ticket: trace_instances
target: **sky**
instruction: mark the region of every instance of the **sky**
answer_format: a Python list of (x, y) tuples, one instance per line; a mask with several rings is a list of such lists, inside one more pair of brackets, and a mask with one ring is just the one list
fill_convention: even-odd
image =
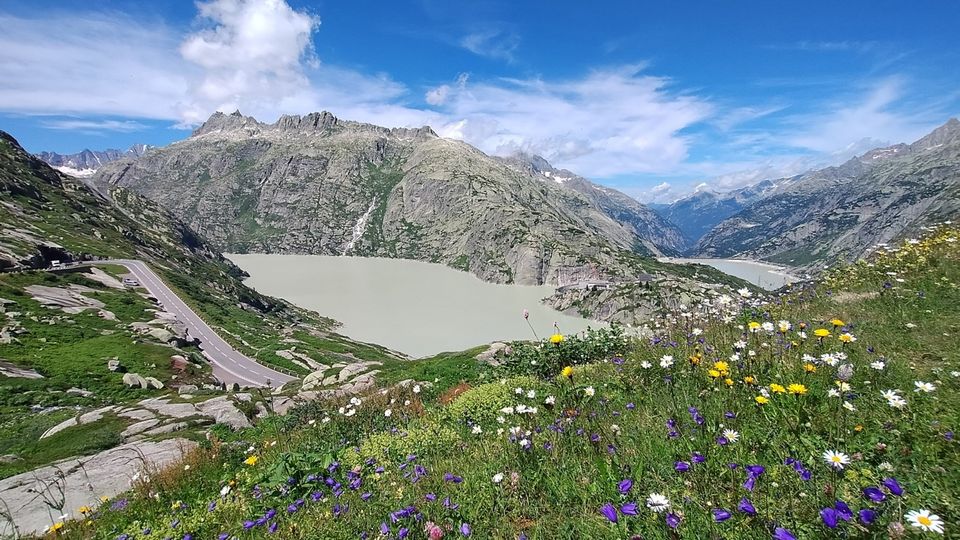
[(667, 202), (697, 189), (727, 190), (837, 162), (877, 146), (915, 140), (960, 112), (960, 40), (955, 38), (960, 2), (867, 0), (794, 2), (693, 0), (685, 2), (621, 1), (593, 2), (574, 1), (324, 0), (103, 0), (95, 2), (40, 0), (0, 0), (0, 128), (13, 134), (28, 151), (76, 152), (85, 149), (126, 148), (136, 143), (163, 145), (186, 137), (215, 111), (238, 111), (269, 123), (282, 115), (327, 110), (341, 118), (392, 127), (432, 126), (441, 136), (462, 139), (491, 154), (506, 155), (520, 151), (542, 155), (552, 163), (646, 201)]

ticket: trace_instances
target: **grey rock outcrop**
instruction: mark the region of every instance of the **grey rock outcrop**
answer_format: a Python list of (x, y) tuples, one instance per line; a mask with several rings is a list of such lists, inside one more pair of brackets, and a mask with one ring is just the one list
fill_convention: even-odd
[[(146, 441), (125, 444), (89, 457), (73, 458), (28, 472), (0, 480), (0, 495), (21, 534), (40, 534), (48, 526), (57, 521), (63, 511), (70, 513), (81, 506), (98, 507), (100, 497), (112, 497), (130, 488), (135, 478), (145, 472), (149, 474), (179, 461), (185, 453), (196, 448), (198, 443), (182, 438), (172, 438), (159, 441)], [(12, 535), (14, 531), (4, 530), (0, 524), (0, 536)], [(54, 501), (58, 506), (54, 509), (46, 504), (47, 499)]]

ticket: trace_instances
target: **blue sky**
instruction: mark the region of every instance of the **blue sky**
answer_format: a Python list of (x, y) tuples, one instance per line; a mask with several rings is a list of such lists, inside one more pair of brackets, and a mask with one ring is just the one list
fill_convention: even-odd
[(702, 184), (721, 190), (838, 161), (885, 142), (913, 141), (960, 111), (960, 42), (955, 35), (960, 3), (935, 1), (768, 2), (522, 2), (233, 0), (136, 2), (115, 0), (97, 2), (0, 0), (0, 128), (12, 132), (28, 150), (70, 152), (143, 143), (161, 145), (183, 138), (214, 111), (235, 109), (271, 123), (281, 114), (328, 110), (343, 118), (394, 126), (430, 125), (443, 136), (461, 138), (490, 153), (506, 154), (519, 150), (541, 154), (551, 162), (646, 200), (669, 200)]

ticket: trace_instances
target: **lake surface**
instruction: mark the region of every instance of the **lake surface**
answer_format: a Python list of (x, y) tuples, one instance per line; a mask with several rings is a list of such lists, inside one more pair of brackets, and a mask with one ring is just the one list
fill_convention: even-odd
[(770, 264), (755, 261), (731, 259), (704, 259), (662, 258), (661, 261), (675, 263), (696, 263), (711, 266), (725, 273), (742, 279), (767, 290), (776, 290), (783, 286), (796, 281), (795, 277), (788, 274), (785, 268)]
[(541, 304), (540, 299), (551, 296), (555, 288), (548, 286), (499, 285), (484, 282), (470, 274), (441, 265), (415, 261), (394, 259), (305, 255), (233, 254), (226, 256), (251, 275), (244, 283), (262, 293), (286, 299), (294, 304), (333, 318), (344, 324), (337, 331), (354, 339), (379, 344), (415, 357), (427, 356), (441, 352), (460, 350), (495, 341), (534, 338), (522, 315), (523, 308), (529, 310), (531, 323), (541, 338), (552, 335), (555, 321), (564, 334), (576, 333), (590, 326), (597, 328), (605, 324), (563, 314)]

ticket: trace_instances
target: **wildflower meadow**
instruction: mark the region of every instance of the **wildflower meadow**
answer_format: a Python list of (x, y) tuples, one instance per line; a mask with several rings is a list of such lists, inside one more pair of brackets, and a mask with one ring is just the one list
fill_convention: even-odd
[(948, 223), (897, 246), (882, 246), (866, 260), (830, 269), (820, 280), (768, 295), (749, 289), (681, 308), (641, 329), (617, 327), (514, 344), (496, 362), (464, 380), (451, 376), (385, 388), (368, 394), (306, 404), (283, 416), (266, 417), (254, 428), (233, 434), (225, 430), (177, 467), (144, 476), (126, 495), (73, 512), (74, 519), (50, 528), (50, 537), (121, 539), (305, 539), (450, 538), (533, 539), (720, 538), (767, 539), (960, 537), (960, 447), (953, 433), (960, 425), (960, 231)]

